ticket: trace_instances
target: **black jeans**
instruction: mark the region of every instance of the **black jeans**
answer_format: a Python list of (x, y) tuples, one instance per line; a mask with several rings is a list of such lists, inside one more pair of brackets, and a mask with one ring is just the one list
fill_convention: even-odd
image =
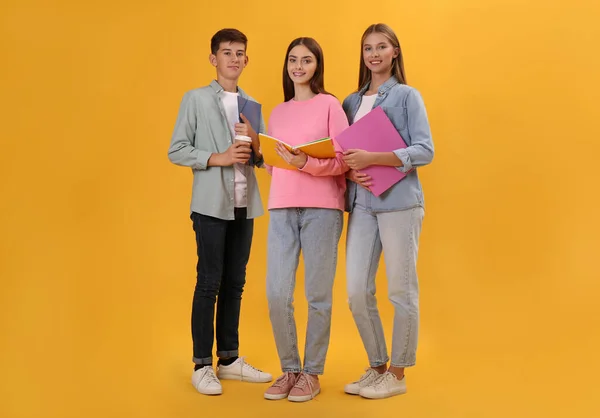
[(253, 219), (246, 219), (246, 208), (235, 208), (235, 220), (224, 220), (199, 214), (194, 212), (191, 216), (196, 237), (198, 261), (197, 266), (197, 280), (193, 299), (192, 316), (193, 360), (195, 364), (212, 364), (212, 354), (215, 331), (214, 323), (216, 301), (216, 329), (217, 357), (224, 358), (238, 356), (239, 341), (238, 334), (241, 299), (245, 283), (246, 267), (249, 257), (253, 232)]

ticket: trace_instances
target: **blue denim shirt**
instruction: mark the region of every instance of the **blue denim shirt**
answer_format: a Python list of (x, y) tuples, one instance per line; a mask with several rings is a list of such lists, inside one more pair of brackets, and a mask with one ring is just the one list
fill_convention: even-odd
[[(408, 148), (393, 151), (402, 162), (403, 166), (397, 168), (403, 172), (409, 172), (405, 178), (377, 197), (362, 188), (352, 181), (347, 180), (346, 205), (346, 210), (351, 212), (356, 203), (357, 193), (366, 193), (360, 199), (367, 202), (368, 209), (379, 212), (403, 210), (419, 206), (424, 207), (424, 197), (416, 168), (429, 164), (433, 160), (434, 148), (425, 107), (421, 96), (417, 90), (409, 86), (399, 83), (396, 78), (392, 76), (379, 88), (377, 97), (373, 107), (381, 106), (384, 111), (406, 143)], [(354, 118), (359, 108), (364, 94), (369, 86), (367, 85), (358, 92), (352, 94), (344, 100), (343, 107), (350, 124), (354, 123)]]

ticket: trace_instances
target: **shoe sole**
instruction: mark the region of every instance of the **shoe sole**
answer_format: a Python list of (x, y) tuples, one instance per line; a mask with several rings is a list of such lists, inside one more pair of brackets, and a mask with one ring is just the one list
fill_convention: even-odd
[(199, 392), (199, 393), (204, 395), (213, 396), (222, 395), (223, 392), (221, 388), (221, 390), (208, 391), (195, 389)]
[(360, 393), (360, 389), (357, 391), (353, 391), (346, 388), (344, 388), (344, 392), (347, 394), (352, 395), (359, 395)]
[(251, 383), (268, 383), (272, 381), (272, 376), (271, 378), (257, 379), (245, 377), (243, 379), (241, 376), (233, 374), (218, 374), (217, 377), (221, 380), (234, 380), (246, 382)]
[(264, 396), (265, 399), (270, 400), (282, 400), (287, 398), (288, 396), (288, 394), (273, 394), (265, 393)]
[(200, 393), (204, 395), (211, 396), (218, 396), (223, 394), (223, 391), (217, 392), (202, 392), (198, 391), (198, 393)]
[(383, 399), (399, 395), (405, 394), (406, 390), (403, 391), (388, 393), (377, 394), (373, 396), (366, 396), (363, 394), (359, 394), (362, 398), (369, 399)]
[(320, 393), (320, 389), (318, 389), (311, 395), (295, 396), (289, 395), (287, 399), (292, 402), (305, 402), (310, 400), (314, 398)]

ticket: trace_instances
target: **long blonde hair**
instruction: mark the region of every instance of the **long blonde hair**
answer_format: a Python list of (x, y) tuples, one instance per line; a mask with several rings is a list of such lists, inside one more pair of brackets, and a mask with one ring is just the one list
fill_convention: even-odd
[(373, 33), (380, 33), (384, 35), (398, 52), (398, 56), (392, 60), (391, 75), (395, 76), (400, 84), (406, 84), (406, 77), (405, 73), (402, 53), (399, 41), (395, 33), (388, 25), (381, 23), (377, 23), (369, 26), (362, 35), (361, 41), (360, 64), (358, 90), (360, 90), (368, 84), (370, 83), (372, 75), (364, 62), (363, 53), (363, 46), (367, 36)]

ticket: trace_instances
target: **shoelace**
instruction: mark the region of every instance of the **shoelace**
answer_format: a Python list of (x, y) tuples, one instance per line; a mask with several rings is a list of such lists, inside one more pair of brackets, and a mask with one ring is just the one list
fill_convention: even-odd
[(205, 379), (207, 379), (208, 383), (207, 381), (208, 384), (212, 383), (216, 383), (220, 384), (220, 382), (218, 378), (216, 376), (212, 367), (206, 366), (207, 370), (205, 374)]
[(366, 373), (363, 374), (360, 378), (358, 384), (365, 382), (368, 379), (375, 373), (377, 373), (374, 369), (370, 368), (365, 369)]
[(244, 378), (244, 372), (245, 368), (247, 370), (254, 371), (260, 373), (262, 373), (262, 371), (249, 364), (245, 362), (245, 357), (241, 357), (239, 358), (241, 365), (241, 375), (242, 381)]
[(285, 386), (290, 378), (291, 377), (289, 376), (294, 374), (290, 372), (286, 372), (276, 380), (274, 384), (271, 386), (281, 388), (285, 387)]
[(306, 373), (302, 372), (299, 377), (294, 387), (305, 388), (308, 384), (308, 388), (310, 392), (311, 399), (315, 398), (314, 397), (313, 394), (314, 392), (312, 380)]
[(373, 382), (373, 386), (377, 389), (381, 389), (385, 387), (387, 387), (388, 381), (392, 378), (393, 378), (392, 374), (388, 372), (387, 372), (377, 377), (377, 379)]

